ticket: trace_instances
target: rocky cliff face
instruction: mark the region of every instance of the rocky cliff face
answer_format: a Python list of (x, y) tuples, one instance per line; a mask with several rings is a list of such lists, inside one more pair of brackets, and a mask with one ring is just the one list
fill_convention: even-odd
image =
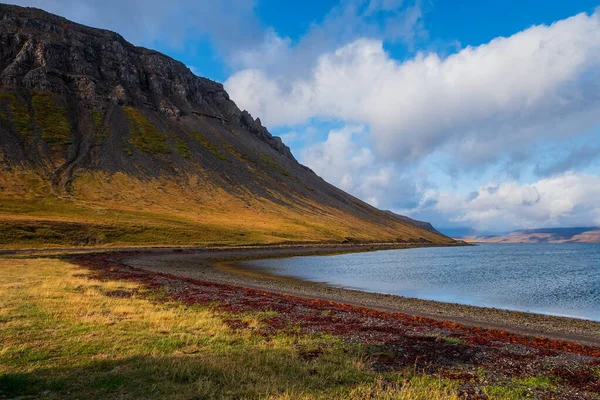
[[(378, 210), (330, 185), (295, 160), (288, 147), (248, 113), (239, 109), (219, 83), (196, 76), (183, 64), (155, 51), (133, 46), (116, 33), (84, 26), (40, 10), (0, 4), (0, 162), (2, 166), (0, 181), (5, 196), (15, 192), (13, 199), (33, 196), (32, 180), (22, 181), (22, 171), (30, 171), (38, 177), (37, 186), (50, 182), (51, 192), (35, 193), (36, 199), (51, 196), (67, 201), (105, 206), (110, 199), (116, 208), (144, 209), (140, 204), (155, 204), (162, 212), (177, 213), (185, 208), (202, 218), (203, 208), (234, 216), (241, 206), (276, 218), (275, 237), (288, 237), (284, 221), (294, 221), (301, 233), (295, 238), (332, 238), (355, 237), (361, 240), (400, 240), (404, 238), (434, 242), (448, 241), (445, 237), (410, 225), (406, 221)], [(118, 175), (132, 182), (129, 191), (144, 193), (133, 201), (117, 189), (113, 177)], [(165, 191), (159, 181), (177, 184), (177, 197), (148, 203), (148, 198), (161, 196)], [(311, 218), (319, 228), (305, 228), (306, 222)], [(170, 202), (181, 200), (184, 204), (175, 208)]]
[(100, 110), (106, 110), (117, 105), (132, 105), (143, 104), (169, 118), (195, 114), (218, 119), (246, 128), (281, 153), (292, 159), (291, 151), (277, 138), (273, 137), (258, 119), (254, 120), (249, 113), (240, 111), (219, 83), (195, 76), (184, 64), (155, 51), (133, 46), (116, 33), (87, 27), (37, 9), (0, 5), (0, 18), (2, 22), (0, 56), (1, 82), (6, 87), (21, 87), (33, 90), (65, 94), (72, 93), (89, 107)]

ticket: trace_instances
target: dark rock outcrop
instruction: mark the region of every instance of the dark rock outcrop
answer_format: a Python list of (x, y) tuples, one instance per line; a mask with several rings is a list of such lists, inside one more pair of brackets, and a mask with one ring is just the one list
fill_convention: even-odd
[(289, 148), (277, 137), (273, 137), (258, 119), (254, 120), (246, 111), (242, 112), (230, 98), (221, 84), (195, 75), (182, 63), (155, 51), (133, 46), (116, 33), (87, 27), (37, 9), (0, 5), (0, 18), (2, 25), (0, 33), (0, 80), (5, 87), (23, 87), (33, 90), (58, 93), (75, 92), (79, 98), (95, 108), (106, 109), (113, 105), (131, 105), (143, 103), (169, 117), (177, 117), (195, 112), (229, 121), (237, 121), (276, 150), (290, 159), (294, 159)]
[(262, 124), (260, 118), (258, 118), (255, 121), (248, 112), (244, 110), (241, 114), (240, 119), (241, 123), (252, 133), (267, 143), (273, 148), (282, 154), (283, 154), (289, 158), (295, 160), (288, 146), (285, 145), (279, 137), (272, 136), (266, 128)]

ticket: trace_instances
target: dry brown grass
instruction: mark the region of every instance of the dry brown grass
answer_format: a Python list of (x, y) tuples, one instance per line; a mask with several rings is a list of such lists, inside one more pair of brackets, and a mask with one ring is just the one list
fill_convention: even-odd
[(216, 245), (269, 244), (287, 242), (341, 242), (348, 238), (369, 242), (389, 242), (406, 241), (416, 237), (439, 242), (439, 237), (429, 232), (400, 223), (382, 226), (316, 203), (306, 198), (283, 198), (277, 193), (271, 194), (282, 203), (242, 193), (232, 194), (213, 184), (208, 177), (189, 177), (185, 183), (166, 178), (144, 181), (122, 174), (81, 174), (73, 183), (73, 196), (62, 198), (52, 196), (50, 186), (31, 172), (0, 173), (0, 184), (3, 188), (0, 198), (0, 243), (9, 248), (72, 246)]
[[(261, 326), (265, 314), (257, 313), (232, 316), (247, 322), (250, 329), (233, 330), (223, 321), (231, 316), (207, 307), (187, 307), (180, 304), (162, 302), (160, 293), (148, 292), (136, 284), (117, 281), (98, 281), (87, 279), (83, 270), (67, 262), (56, 259), (0, 259), (0, 392), (0, 396), (41, 396), (48, 399), (81, 398), (158, 399), (223, 398), (324, 399), (362, 399), (366, 398), (439, 400), (457, 398), (452, 383), (409, 373), (377, 374), (367, 368), (368, 355), (361, 346), (348, 345), (328, 336), (301, 336), (293, 333), (267, 337), (253, 334), (253, 327)], [(319, 357), (308, 360), (302, 357), (302, 349), (318, 349)]]

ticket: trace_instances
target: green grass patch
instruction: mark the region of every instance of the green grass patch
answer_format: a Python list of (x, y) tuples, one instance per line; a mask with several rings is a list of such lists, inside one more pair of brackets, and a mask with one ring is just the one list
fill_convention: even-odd
[[(31, 136), (33, 133), (28, 105), (18, 99), (16, 93), (12, 92), (0, 92), (0, 117), (11, 122), (16, 132), (24, 136)], [(8, 110), (10, 112), (10, 118)]]
[(484, 392), (488, 395), (490, 399), (517, 400), (530, 397), (533, 392), (541, 390), (543, 391), (551, 389), (555, 386), (553, 381), (549, 378), (545, 377), (529, 377), (525, 378), (514, 378), (504, 386), (488, 386), (483, 388)]
[(187, 144), (182, 138), (178, 137), (176, 137), (175, 142), (175, 152), (185, 158), (190, 158), (191, 156), (191, 151)]
[(34, 119), (36, 124), (42, 133), (41, 139), (50, 145), (67, 145), (71, 144), (71, 126), (68, 117), (67, 109), (58, 105), (56, 101), (56, 95), (51, 93), (36, 92), (32, 97), (32, 105), (34, 113)]
[(258, 163), (258, 160), (252, 156), (248, 154), (242, 152), (238, 150), (235, 146), (227, 144), (228, 145), (225, 145), (226, 150), (228, 151), (237, 158), (241, 160), (250, 162), (254, 164)]
[(224, 161), (230, 161), (220, 150), (219, 146), (210, 141), (202, 134), (198, 132), (192, 132), (192, 136), (205, 148), (213, 155), (218, 158)]
[(95, 110), (91, 110), (90, 112), (94, 121), (97, 132), (101, 132), (102, 131), (104, 126), (103, 123), (103, 113), (100, 111)]
[[(33, 121), (41, 132), (41, 138), (50, 145), (67, 145), (71, 144), (71, 126), (68, 117), (68, 113), (66, 108), (58, 105), (56, 99), (56, 95), (52, 93), (40, 92), (35, 92), (32, 96), (31, 103), (33, 114)], [(7, 119), (11, 122), (16, 132), (24, 136), (31, 136), (33, 132), (32, 120), (28, 104), (19, 100), (15, 92), (2, 92), (0, 95), (0, 117)]]
[(277, 163), (274, 159), (269, 156), (265, 154), (260, 153), (256, 153), (259, 158), (263, 161), (266, 166), (278, 172), (287, 177), (291, 175), (289, 170), (288, 170)]
[(123, 109), (130, 123), (130, 137), (128, 142), (135, 148), (144, 152), (150, 155), (163, 154), (170, 153), (170, 149), (166, 141), (166, 135), (154, 126), (151, 122), (147, 120), (139, 110), (130, 106), (125, 106)]
[(107, 139), (109, 136), (109, 126), (102, 121), (104, 116), (103, 112), (95, 110), (90, 110), (90, 113), (93, 119), (95, 128), (96, 136), (96, 144), (100, 144), (103, 139)]
[(129, 156), (133, 156), (133, 150), (129, 145), (127, 141), (123, 140), (121, 143), (121, 146), (126, 154)]
[(10, 102), (6, 101), (6, 97), (1, 93), (0, 94), (0, 120), (4, 120), (4, 121), (8, 122), (9, 117), (9, 113), (8, 111), (10, 107)]
[(446, 343), (458, 345), (464, 345), (465, 343), (461, 340), (456, 338), (448, 337), (446, 338), (444, 338), (444, 340)]

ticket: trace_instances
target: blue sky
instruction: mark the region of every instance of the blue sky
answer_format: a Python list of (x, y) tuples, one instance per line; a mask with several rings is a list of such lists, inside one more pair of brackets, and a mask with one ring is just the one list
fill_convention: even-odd
[(156, 49), (184, 62), (197, 74), (222, 82), (239, 107), (248, 110), (291, 147), (296, 157), (330, 182), (376, 206), (430, 221), (442, 229), (461, 227), (498, 232), (521, 228), (600, 225), (600, 50), (600, 14), (598, 1), (523, 1), (375, 0), (316, 0), (282, 2), (277, 0), (173, 0), (167, 3), (156, 0), (105, 0), (101, 4), (93, 0), (18, 0), (21, 5), (36, 6), (86, 24), (117, 31), (133, 43)]

